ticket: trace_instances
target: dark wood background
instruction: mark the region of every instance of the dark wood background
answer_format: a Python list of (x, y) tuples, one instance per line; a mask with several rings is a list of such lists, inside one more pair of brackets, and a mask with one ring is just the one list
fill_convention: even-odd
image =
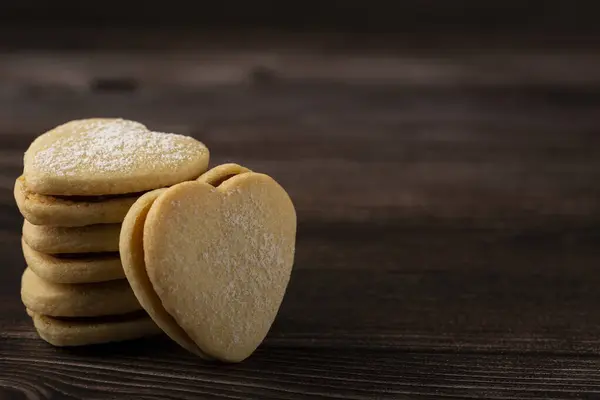
[[(43, 398), (290, 398), (408, 399), (417, 398), (486, 398), (495, 399), (600, 398), (600, 45), (595, 2), (457, 2), (409, 1), (388, 10), (382, 2), (349, 2), (344, 13), (332, 6), (296, 5), (284, 12), (265, 3), (212, 5), (202, 14), (175, 0), (168, 8), (123, 6), (115, 16), (113, 3), (53, 2), (51, 6), (12, 1), (0, 6), (0, 252), (0, 399)], [(299, 226), (295, 270), (281, 312), (265, 344), (247, 362), (229, 367), (204, 363), (163, 338), (69, 350), (53, 348), (37, 338), (19, 300), (19, 277), (25, 265), (18, 246), (22, 220), (12, 198), (12, 184), (22, 169), (22, 154), (36, 135), (69, 119), (113, 115), (139, 120), (156, 129), (194, 135), (211, 147), (213, 165), (231, 160), (274, 176), (289, 192), (298, 208)]]

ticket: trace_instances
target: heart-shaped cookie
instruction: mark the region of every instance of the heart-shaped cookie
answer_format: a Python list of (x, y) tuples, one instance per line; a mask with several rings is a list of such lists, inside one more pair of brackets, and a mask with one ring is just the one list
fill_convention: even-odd
[[(146, 196), (146, 207), (132, 207), (125, 220), (121, 234), (121, 257), (128, 280), (139, 280), (140, 269), (147, 284), (131, 284), (137, 299), (151, 297), (155, 299), (151, 308), (161, 308), (162, 322), (156, 319), (157, 313), (147, 307), (148, 302), (139, 301), (159, 325), (177, 326), (190, 343), (194, 343), (201, 353), (222, 361), (237, 362), (247, 358), (263, 341), (275, 318), (286, 290), (294, 260), (296, 225), (296, 216), (293, 204), (284, 189), (268, 175), (245, 171), (222, 182), (214, 176), (208, 181), (221, 183), (216, 187), (201, 181), (183, 182), (165, 190), (150, 202)], [(137, 268), (131, 266), (132, 259), (127, 253), (132, 251), (143, 252), (143, 261), (138, 257)], [(135, 231), (129, 228), (131, 220), (137, 220), (138, 244), (130, 237)], [(131, 273), (130, 269), (136, 270), (138, 275)]]
[(203, 144), (193, 138), (181, 135), (156, 132), (151, 131), (138, 122), (120, 119), (97, 118), (71, 121), (55, 128), (41, 135), (32, 142), (24, 157), (24, 175), (27, 188), (33, 192), (46, 195), (87, 196), (135, 193), (172, 185), (184, 181), (197, 178), (208, 167), (209, 151)]

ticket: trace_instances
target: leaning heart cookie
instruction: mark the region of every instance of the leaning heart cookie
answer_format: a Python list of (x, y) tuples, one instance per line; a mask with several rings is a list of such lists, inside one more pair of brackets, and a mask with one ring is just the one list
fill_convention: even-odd
[(267, 175), (244, 171), (223, 181), (211, 169), (209, 182), (218, 183), (217, 188), (202, 180), (182, 183), (157, 193), (144, 196), (136, 202), (126, 217), (121, 231), (120, 250), (124, 270), (136, 296), (148, 313), (165, 332), (184, 347), (202, 355), (229, 362), (238, 362), (248, 357), (263, 341), (277, 314), (288, 284), (294, 260), (296, 225), (295, 209), (288, 195), (280, 185)]
[(26, 187), (31, 191), (42, 195), (89, 196), (135, 193), (167, 186), (184, 181), (196, 178), (206, 170), (210, 152), (201, 142), (186, 136), (151, 131), (143, 125), (133, 120), (98, 118), (72, 121), (59, 126), (41, 135), (32, 142), (24, 157), (24, 175)]

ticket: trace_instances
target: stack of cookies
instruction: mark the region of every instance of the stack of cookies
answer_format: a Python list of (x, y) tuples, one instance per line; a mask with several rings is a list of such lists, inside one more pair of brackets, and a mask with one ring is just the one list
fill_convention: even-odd
[(22, 278), (22, 300), (40, 336), (54, 345), (71, 346), (139, 338), (161, 332), (137, 300), (126, 278), (119, 253), (119, 237), (122, 223), (131, 206), (146, 192), (197, 178), (208, 168), (209, 151), (203, 144), (190, 137), (151, 131), (138, 122), (120, 119), (87, 119), (68, 122), (40, 135), (25, 153), (23, 175), (16, 180), (14, 193), (17, 204), (24, 218), (22, 245), (27, 267)]

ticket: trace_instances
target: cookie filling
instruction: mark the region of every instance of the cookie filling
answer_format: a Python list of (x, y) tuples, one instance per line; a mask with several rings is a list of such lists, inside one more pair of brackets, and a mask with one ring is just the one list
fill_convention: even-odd
[(125, 314), (117, 315), (100, 316), (92, 317), (61, 317), (53, 316), (49, 318), (61, 321), (70, 323), (79, 324), (104, 324), (117, 323), (137, 320), (138, 319), (148, 318), (148, 314), (142, 310), (131, 312)]
[(119, 252), (102, 252), (98, 253), (65, 253), (53, 254), (52, 256), (56, 258), (67, 260), (87, 260), (85, 259), (99, 260), (119, 258), (120, 257)]
[(213, 186), (216, 187), (218, 187), (226, 181), (231, 178), (240, 174), (230, 174), (222, 177), (220, 177), (216, 180), (211, 182), (206, 182)]

